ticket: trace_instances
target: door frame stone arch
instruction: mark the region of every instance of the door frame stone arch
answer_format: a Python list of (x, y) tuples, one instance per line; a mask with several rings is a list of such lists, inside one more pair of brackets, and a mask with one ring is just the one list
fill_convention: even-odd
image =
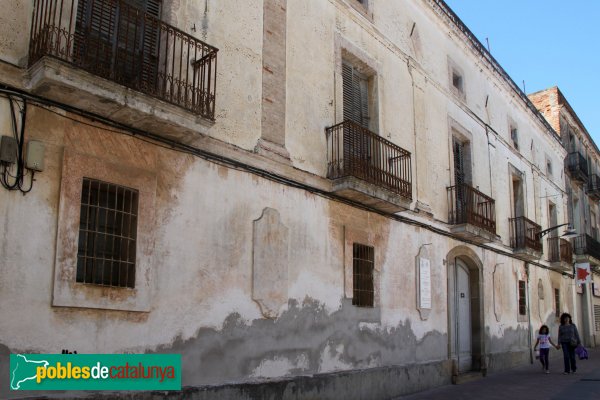
[(483, 263), (481, 259), (473, 249), (464, 245), (459, 245), (450, 250), (446, 256), (447, 276), (447, 299), (448, 333), (448, 357), (452, 362), (453, 377), (458, 376), (459, 372), (458, 363), (456, 319), (456, 305), (455, 301), (456, 291), (455, 287), (456, 265), (456, 259), (460, 259), (469, 270), (470, 304), (472, 371), (477, 371), (486, 372), (485, 353), (485, 342), (484, 338), (485, 334), (483, 268)]

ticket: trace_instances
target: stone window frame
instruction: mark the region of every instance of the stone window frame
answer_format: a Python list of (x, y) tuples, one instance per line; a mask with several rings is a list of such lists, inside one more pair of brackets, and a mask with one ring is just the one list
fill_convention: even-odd
[[(59, 205), (52, 306), (145, 312), (149, 312), (154, 285), (152, 250), (154, 246), (155, 224), (155, 207), (157, 180), (155, 172), (134, 167), (128, 164), (118, 164), (92, 156), (77, 153), (65, 148), (63, 159)], [(80, 217), (80, 206), (83, 177), (121, 185), (138, 190), (138, 208), (136, 266), (135, 288), (103, 286), (76, 282), (77, 259)]]
[(334, 37), (335, 81), (335, 98), (340, 100), (335, 102), (335, 117), (336, 123), (344, 121), (343, 98), (343, 79), (342, 74), (343, 64), (346, 63), (353, 65), (361, 74), (368, 78), (369, 110), (370, 119), (369, 122), (369, 130), (378, 134), (384, 132), (381, 121), (382, 110), (381, 109), (382, 88), (379, 84), (382, 69), (382, 65), (364, 51), (338, 33), (336, 33)]
[(374, 247), (373, 287), (374, 292), (373, 299), (373, 307), (363, 307), (353, 306), (366, 312), (371, 312), (375, 309), (379, 309), (381, 302), (381, 281), (383, 257), (376, 244), (381, 241), (380, 235), (375, 234), (345, 226), (344, 229), (344, 294), (346, 299), (352, 300), (354, 295), (353, 291), (354, 287), (353, 282), (353, 251), (354, 243)]

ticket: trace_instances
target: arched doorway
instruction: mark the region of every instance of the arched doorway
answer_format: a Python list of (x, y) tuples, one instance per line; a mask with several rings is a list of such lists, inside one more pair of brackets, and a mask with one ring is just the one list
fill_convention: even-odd
[(453, 361), (453, 374), (456, 375), (473, 371), (480, 371), (485, 369), (484, 363), (483, 332), (484, 328), (483, 305), (482, 263), (474, 251), (465, 246), (459, 246), (451, 251), (447, 256), (448, 274), (448, 319), (449, 357)]

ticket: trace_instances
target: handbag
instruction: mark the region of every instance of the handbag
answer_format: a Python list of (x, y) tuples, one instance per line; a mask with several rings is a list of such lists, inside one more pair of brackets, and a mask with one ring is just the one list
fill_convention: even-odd
[(575, 352), (580, 360), (586, 359), (590, 358), (589, 357), (587, 350), (581, 345), (579, 345), (575, 350)]

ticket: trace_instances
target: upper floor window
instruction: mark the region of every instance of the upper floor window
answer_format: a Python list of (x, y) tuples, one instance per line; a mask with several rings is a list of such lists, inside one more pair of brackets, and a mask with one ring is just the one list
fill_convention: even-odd
[(374, 307), (374, 247), (355, 243), (353, 245), (353, 295), (352, 304), (361, 307)]
[(552, 176), (553, 174), (552, 162), (550, 158), (547, 157), (546, 160), (546, 172), (548, 176)]
[(357, 66), (345, 61), (344, 60), (342, 67), (343, 93), (343, 114), (344, 120), (349, 120), (354, 122), (365, 128), (376, 131), (376, 121), (373, 121), (375, 105), (373, 100), (372, 85), (372, 77), (366, 72), (360, 70)]
[(448, 58), (448, 63), (449, 83), (450, 89), (453, 94), (459, 98), (464, 101), (466, 100), (465, 75), (461, 67), (456, 63), (452, 59)]
[(511, 139), (513, 146), (516, 150), (519, 150), (519, 144), (518, 129), (515, 127), (511, 127), (510, 130)]
[(134, 288), (135, 283), (136, 249), (138, 202), (138, 191), (125, 187), (84, 177), (82, 186), (76, 280), (78, 282), (109, 286)]

